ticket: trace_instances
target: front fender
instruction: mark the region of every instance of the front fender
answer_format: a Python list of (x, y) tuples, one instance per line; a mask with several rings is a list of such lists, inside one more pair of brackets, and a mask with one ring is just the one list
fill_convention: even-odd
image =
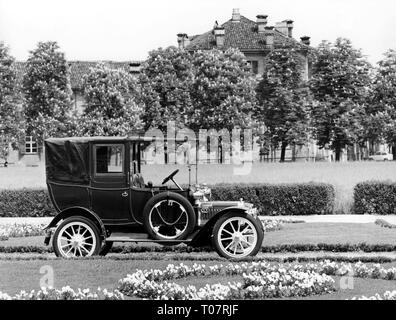
[(98, 224), (103, 238), (106, 238), (106, 230), (104, 224), (96, 213), (86, 208), (80, 207), (71, 207), (63, 210), (55, 216), (49, 224), (44, 229), (46, 232), (45, 244), (48, 245), (50, 240), (51, 234), (50, 229), (56, 227), (59, 222), (68, 218), (72, 216), (82, 216), (87, 218)]

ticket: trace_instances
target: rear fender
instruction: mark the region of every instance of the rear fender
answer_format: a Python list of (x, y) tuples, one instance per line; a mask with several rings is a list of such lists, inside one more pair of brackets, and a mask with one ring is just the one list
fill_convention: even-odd
[(51, 235), (50, 229), (56, 227), (59, 222), (68, 218), (72, 216), (81, 216), (85, 217), (89, 219), (98, 225), (100, 229), (101, 235), (104, 238), (106, 238), (106, 231), (105, 227), (103, 223), (96, 213), (92, 211), (82, 207), (72, 207), (65, 209), (56, 215), (50, 223), (44, 229), (46, 232), (46, 238), (45, 243), (48, 244), (50, 239)]
[(248, 215), (246, 209), (239, 207), (230, 207), (222, 210), (215, 214), (199, 231), (194, 237), (189, 244), (194, 247), (209, 246), (211, 245), (212, 230), (214, 226), (218, 219), (226, 214), (231, 213), (240, 213)]

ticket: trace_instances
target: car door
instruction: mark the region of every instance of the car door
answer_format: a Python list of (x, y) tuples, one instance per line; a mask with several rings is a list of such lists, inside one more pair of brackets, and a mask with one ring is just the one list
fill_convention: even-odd
[(129, 152), (129, 148), (128, 144), (120, 142), (109, 143), (96, 143), (92, 145), (91, 159), (92, 163), (91, 201), (92, 210), (97, 213), (104, 223), (111, 224), (123, 224), (131, 221), (130, 202), (129, 177), (129, 163), (126, 156)]

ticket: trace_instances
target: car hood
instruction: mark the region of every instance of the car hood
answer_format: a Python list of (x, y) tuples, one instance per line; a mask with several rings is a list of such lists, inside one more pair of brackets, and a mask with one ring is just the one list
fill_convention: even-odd
[(253, 207), (253, 204), (247, 202), (239, 201), (207, 201), (205, 202), (201, 202), (201, 207), (211, 208), (218, 209), (215, 211), (218, 211), (220, 209), (224, 209), (230, 207), (238, 207), (242, 209), (249, 209)]

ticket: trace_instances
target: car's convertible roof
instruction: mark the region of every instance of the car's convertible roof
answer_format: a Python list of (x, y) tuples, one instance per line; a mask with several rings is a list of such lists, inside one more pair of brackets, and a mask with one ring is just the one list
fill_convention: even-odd
[[(62, 183), (72, 183), (85, 185), (89, 184), (90, 179), (89, 148), (89, 144), (92, 142), (102, 143), (109, 142), (113, 143), (129, 141), (141, 145), (147, 145), (155, 141), (155, 137), (147, 137), (136, 135), (137, 136), (107, 137), (103, 136), (95, 137), (78, 137), (56, 138), (49, 138), (45, 140), (45, 152), (46, 172), (47, 180)], [(185, 139), (172, 139), (177, 142), (181, 142)]]
[(62, 182), (81, 184), (85, 185), (89, 183), (89, 144), (90, 138), (85, 139), (75, 138), (53, 138), (45, 140), (45, 152), (46, 172), (47, 180), (63, 183)]

